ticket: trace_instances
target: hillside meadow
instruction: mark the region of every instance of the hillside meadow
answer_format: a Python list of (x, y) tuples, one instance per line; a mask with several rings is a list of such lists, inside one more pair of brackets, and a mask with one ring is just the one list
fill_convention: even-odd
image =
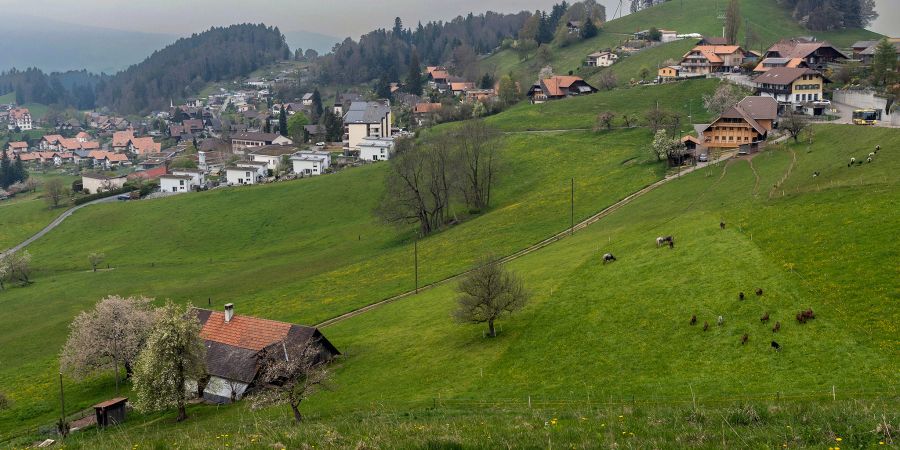
[(14, 198), (0, 202), (0, 252), (21, 242), (38, 232), (65, 210), (66, 206), (50, 209), (43, 197), (44, 190), (42, 184), (53, 178), (60, 178), (65, 186), (70, 184), (76, 177), (55, 175), (32, 175), (38, 182), (37, 191), (19, 195)]
[[(67, 323), (78, 313), (108, 294), (140, 295), (217, 308), (228, 302), (238, 303), (240, 312), (306, 324), (316, 323), (414, 287), (413, 228), (382, 224), (373, 213), (382, 191), (386, 164), (375, 164), (323, 177), (260, 186), (223, 189), (163, 199), (94, 205), (76, 212), (57, 229), (28, 248), (34, 257), (35, 285), (0, 292), (0, 301), (9, 313), (0, 317), (0, 389), (12, 399), (12, 408), (0, 412), (0, 435), (52, 422), (56, 405), (55, 382), (57, 352), (65, 340)], [(659, 179), (664, 171), (644, 149), (651, 136), (648, 130), (636, 129), (614, 133), (579, 131), (540, 135), (506, 135), (501, 142), (501, 170), (491, 210), (419, 242), (419, 282), (433, 282), (464, 270), (484, 254), (507, 255), (568, 227), (570, 220), (571, 179), (575, 177), (575, 216), (578, 220)], [(70, 384), (66, 397), (73, 410), (91, 405), (99, 398), (96, 380)], [(92, 274), (86, 255), (95, 251), (104, 252), (106, 269)]]
[[(126, 425), (107, 432), (86, 431), (66, 443), (75, 447), (150, 445), (185, 448), (229, 444), (246, 449), (272, 446), (466, 448), (625, 445), (632, 447), (685, 446), (694, 448), (751, 447), (819, 448), (833, 446), (856, 448), (895, 444), (884, 425), (899, 421), (898, 268), (883, 264), (900, 256), (896, 239), (900, 155), (883, 149), (872, 163), (847, 168), (849, 157), (900, 144), (899, 131), (845, 126), (816, 127), (812, 143), (771, 146), (766, 152), (706, 168), (661, 186), (577, 234), (507, 264), (525, 281), (533, 297), (525, 310), (502, 322), (498, 338), (484, 339), (484, 326), (455, 324), (449, 316), (454, 306), (454, 285), (444, 285), (329, 326), (323, 330), (345, 355), (337, 367), (333, 390), (320, 393), (303, 407), (308, 419), (302, 426), (291, 425), (285, 407), (250, 412), (247, 402), (227, 407), (195, 406), (187, 423), (172, 425), (171, 414), (136, 415)], [(796, 311), (813, 308), (817, 318), (801, 325), (794, 320)], [(655, 247), (656, 235), (675, 235), (675, 249)], [(599, 258), (605, 251), (614, 253), (619, 261), (604, 266)], [(768, 311), (772, 321), (762, 324), (759, 317)], [(770, 330), (776, 320), (783, 326), (777, 334)], [(780, 342), (781, 352), (771, 349), (771, 340)], [(698, 316), (699, 325), (689, 325), (691, 315)]]

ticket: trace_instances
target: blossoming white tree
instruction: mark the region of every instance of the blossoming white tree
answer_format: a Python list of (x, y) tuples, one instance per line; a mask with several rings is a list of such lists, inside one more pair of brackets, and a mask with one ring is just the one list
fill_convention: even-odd
[(136, 397), (135, 406), (140, 411), (158, 411), (174, 407), (178, 409), (177, 422), (187, 419), (186, 407), (188, 382), (199, 380), (206, 375), (206, 366), (205, 359), (206, 349), (199, 335), (201, 326), (198, 319), (190, 307), (183, 308), (169, 302), (160, 310), (159, 317), (148, 337), (146, 345), (138, 357), (133, 380)]

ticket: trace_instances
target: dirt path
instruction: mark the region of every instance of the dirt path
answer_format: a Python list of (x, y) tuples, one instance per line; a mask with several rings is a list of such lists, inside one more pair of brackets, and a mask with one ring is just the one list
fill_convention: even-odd
[(760, 182), (760, 176), (758, 172), (753, 164), (753, 158), (747, 158), (747, 161), (755, 178), (755, 184), (751, 194), (755, 197), (758, 197)]
[(770, 191), (768, 196), (771, 200), (777, 193), (778, 189), (781, 188), (786, 181), (790, 176), (796, 164), (797, 160), (797, 155), (793, 148), (791, 149), (792, 159), (785, 173), (781, 179), (776, 183)]
[[(676, 175), (668, 176), (641, 189), (631, 194), (608, 207), (569, 228), (541, 241), (498, 260), (502, 264), (515, 260), (541, 249), (593, 224), (630, 203), (637, 198), (669, 182), (692, 172), (707, 167), (705, 166), (694, 166)], [(432, 289), (457, 279), (471, 272), (472, 268), (465, 271), (455, 274), (435, 282), (424, 285), (415, 290), (408, 291), (359, 308), (324, 321), (314, 326), (321, 328), (329, 326), (393, 302), (416, 294), (421, 291)], [(734, 155), (728, 154), (708, 164), (715, 164), (729, 159)]]

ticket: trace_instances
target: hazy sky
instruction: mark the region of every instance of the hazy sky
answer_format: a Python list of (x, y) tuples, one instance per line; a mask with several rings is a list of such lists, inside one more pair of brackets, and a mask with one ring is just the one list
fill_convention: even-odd
[[(410, 26), (420, 20), (447, 19), (468, 11), (481, 12), (492, 10), (500, 12), (512, 12), (521, 10), (548, 9), (556, 0), (270, 0), (258, 1), (236, 0), (195, 0), (188, 2), (181, 0), (138, 0), (125, 2), (117, 0), (0, 0), (0, 11), (51, 18), (61, 21), (108, 28), (183, 35), (202, 30), (214, 25), (224, 25), (239, 22), (261, 22), (278, 26), (284, 31), (305, 30), (340, 37), (355, 37), (376, 27), (391, 27), (394, 17), (399, 15)], [(876, 31), (895, 36), (900, 35), (900, 0), (876, 0), (881, 17), (872, 27)], [(618, 0), (600, 0), (607, 8), (608, 17), (613, 15)]]

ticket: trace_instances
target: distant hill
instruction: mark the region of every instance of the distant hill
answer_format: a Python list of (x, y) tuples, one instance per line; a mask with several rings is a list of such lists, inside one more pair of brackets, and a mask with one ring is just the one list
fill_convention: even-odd
[(335, 45), (343, 40), (342, 38), (313, 32), (304, 31), (283, 31), (285, 39), (292, 51), (298, 48), (305, 50), (312, 48), (320, 54), (324, 54), (330, 52)]
[(125, 31), (67, 23), (24, 15), (4, 16), (3, 44), (0, 48), (0, 70), (6, 70), (14, 67), (20, 69), (36, 67), (48, 72), (86, 69), (90, 72), (99, 73), (104, 72), (109, 74), (117, 72), (139, 62), (155, 51), (176, 40), (178, 36), (162, 34)]

